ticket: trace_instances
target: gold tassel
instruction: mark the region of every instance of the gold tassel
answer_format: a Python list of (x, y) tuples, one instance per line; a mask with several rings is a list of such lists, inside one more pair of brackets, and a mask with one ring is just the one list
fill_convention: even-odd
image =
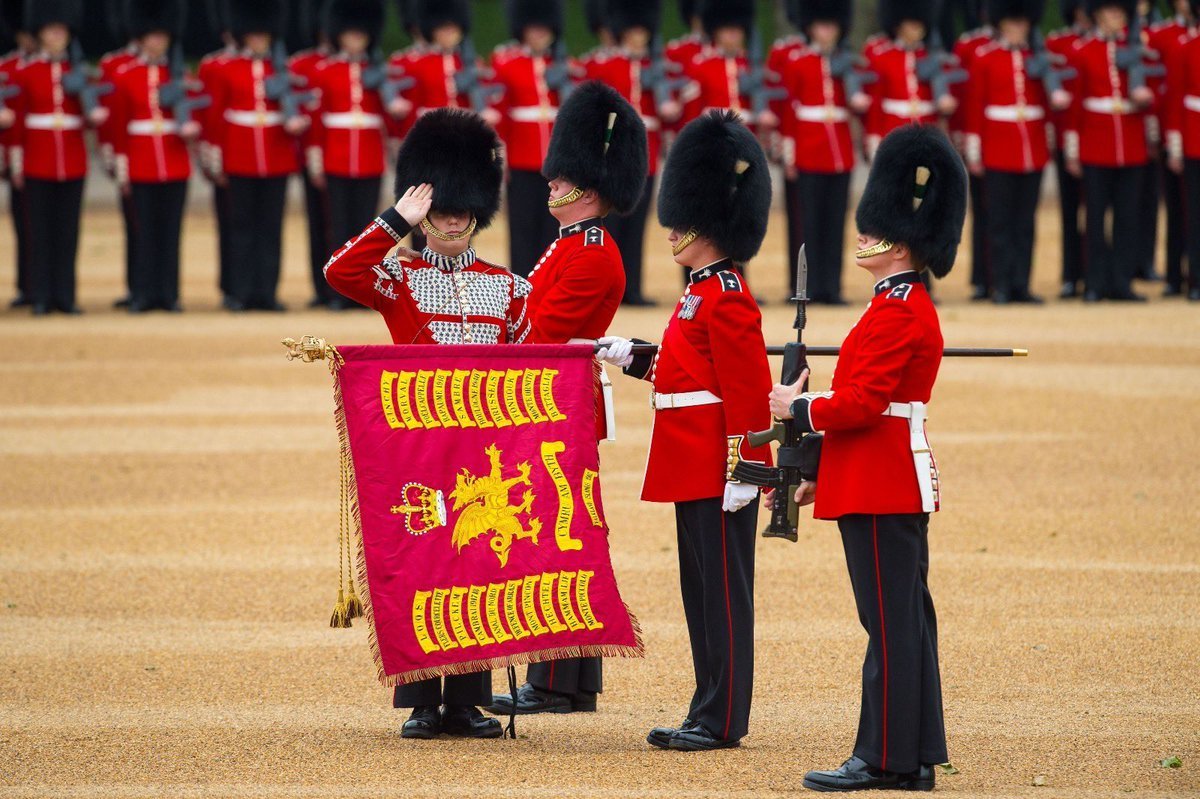
[(352, 626), (347, 614), (347, 608), (345, 599), (343, 589), (339, 588), (337, 600), (331, 617), (330, 624), (330, 628), (348, 628)]
[(346, 610), (347, 618), (351, 620), (363, 617), (363, 608), (362, 603), (357, 595), (354, 581), (351, 576), (346, 602)]
[[(337, 598), (330, 622), (330, 628), (351, 628), (350, 607), (345, 596), (346, 570), (349, 554), (347, 526), (347, 468), (345, 452), (342, 452), (340, 461), (339, 529), (338, 533), (339, 545), (339, 585)], [(355, 604), (362, 608), (354, 589), (351, 576), (351, 596)]]

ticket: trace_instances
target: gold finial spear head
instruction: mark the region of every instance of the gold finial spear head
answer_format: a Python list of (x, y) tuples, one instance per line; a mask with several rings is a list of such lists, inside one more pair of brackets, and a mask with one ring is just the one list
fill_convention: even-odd
[(306, 363), (310, 363), (319, 360), (325, 360), (329, 358), (333, 348), (328, 345), (324, 339), (310, 335), (304, 335), (299, 342), (292, 338), (284, 338), (281, 343), (288, 349), (287, 356), (288, 361), (299, 359)]

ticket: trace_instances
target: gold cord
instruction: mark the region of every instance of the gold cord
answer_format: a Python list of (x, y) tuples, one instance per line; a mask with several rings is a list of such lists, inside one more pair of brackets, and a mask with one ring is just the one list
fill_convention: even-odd
[(427, 235), (442, 241), (458, 241), (472, 236), (478, 223), (474, 216), (471, 221), (466, 230), (458, 234), (450, 235), (439, 230), (426, 218), (421, 220), (420, 226)]
[(893, 246), (893, 242), (885, 238), (872, 246), (855, 252), (855, 259), (862, 259), (872, 257), (889, 251)]
[(695, 241), (699, 234), (695, 228), (690, 228), (684, 236), (677, 242), (672, 251), (674, 255), (678, 255)]
[(547, 206), (552, 209), (565, 206), (574, 202), (583, 196), (584, 190), (577, 186), (567, 194), (559, 198), (548, 200)]

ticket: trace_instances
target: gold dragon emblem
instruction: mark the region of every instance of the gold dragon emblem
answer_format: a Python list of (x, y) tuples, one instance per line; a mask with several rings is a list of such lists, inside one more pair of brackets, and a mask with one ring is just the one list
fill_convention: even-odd
[[(542, 526), (540, 519), (527, 520), (528, 527), (524, 526), (518, 517), (529, 512), (535, 498), (530, 477), (531, 467), (528, 461), (516, 465), (517, 476), (505, 479), (503, 475), (502, 452), (493, 444), (484, 450), (490, 461), (490, 474), (475, 477), (465, 466), (456, 477), (456, 487), (449, 495), (454, 503), (452, 509), (461, 512), (456, 521), (452, 535), (452, 543), (458, 552), (479, 537), (492, 533), (490, 547), (497, 556), (501, 566), (505, 567), (514, 540), (530, 540), (536, 547)], [(529, 486), (523, 493), (521, 503), (514, 506), (510, 500), (510, 489), (520, 485)]]

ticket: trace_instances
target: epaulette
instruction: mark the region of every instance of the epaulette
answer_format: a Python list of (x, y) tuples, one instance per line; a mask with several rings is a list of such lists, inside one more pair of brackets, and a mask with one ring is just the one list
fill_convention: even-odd
[(719, 274), (722, 290), (724, 292), (729, 291), (742, 292), (744, 287), (740, 277), (737, 272), (729, 270), (723, 270)]
[(585, 231), (584, 236), (584, 246), (603, 246), (605, 239), (604, 232), (604, 228), (597, 226), (592, 226)]
[(906, 282), (897, 285), (890, 289), (885, 296), (885, 300), (896, 299), (903, 301), (907, 301), (914, 284)]

